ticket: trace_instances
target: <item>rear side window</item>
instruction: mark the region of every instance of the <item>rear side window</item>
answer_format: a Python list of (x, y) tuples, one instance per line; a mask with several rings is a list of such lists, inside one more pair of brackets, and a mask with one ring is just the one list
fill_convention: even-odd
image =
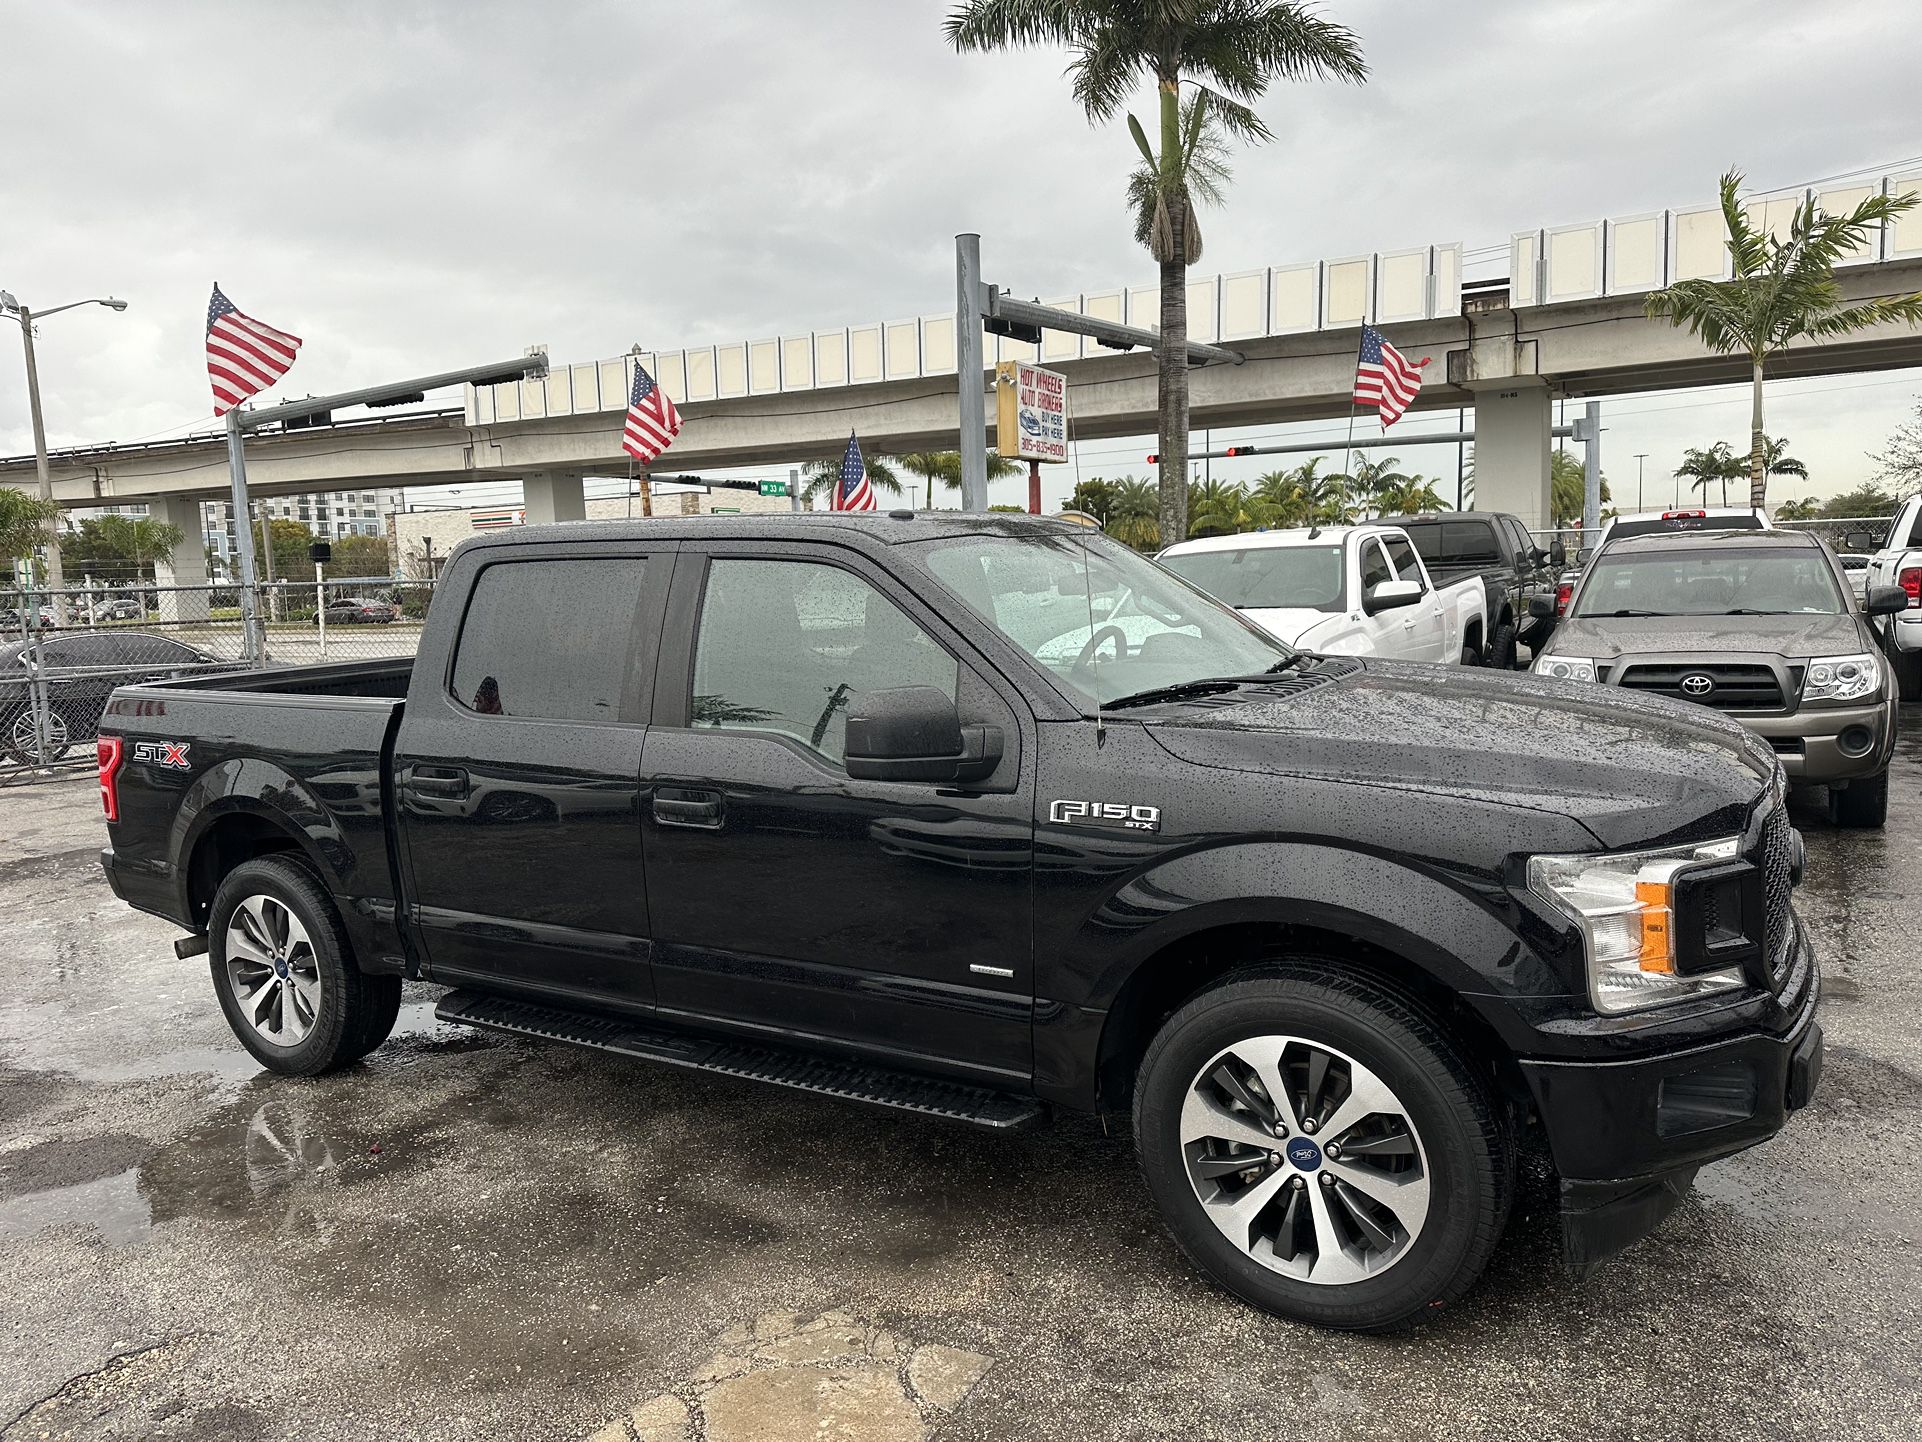
[(642, 638), (638, 625), (645, 562), (643, 558), (585, 557), (497, 563), (480, 572), (462, 626), (453, 670), (452, 699), (476, 714), (572, 721), (617, 721), (634, 719), (639, 659), (652, 653), (651, 637)]
[(1364, 593), (1373, 587), (1391, 579), (1391, 573), (1379, 543), (1370, 537), (1361, 544), (1360, 559), (1361, 586)]
[(1419, 554), (1432, 566), (1443, 565), (1495, 563), (1499, 558), (1499, 549), (1492, 523), (1482, 521), (1403, 523)]

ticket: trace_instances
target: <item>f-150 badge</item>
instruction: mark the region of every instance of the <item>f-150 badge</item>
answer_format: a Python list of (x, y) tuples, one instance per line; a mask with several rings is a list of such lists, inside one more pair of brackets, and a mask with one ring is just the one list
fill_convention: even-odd
[(1051, 802), (1049, 820), (1056, 824), (1111, 826), (1158, 833), (1160, 822), (1160, 812), (1157, 806), (1081, 800), (1058, 799)]

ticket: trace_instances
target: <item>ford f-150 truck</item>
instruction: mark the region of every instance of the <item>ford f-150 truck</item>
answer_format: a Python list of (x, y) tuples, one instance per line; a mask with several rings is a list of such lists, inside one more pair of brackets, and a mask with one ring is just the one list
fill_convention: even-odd
[(1034, 1123), (1056, 1108), (1129, 1121), (1147, 1185), (1175, 1240), (1202, 1271), (1255, 1306), (1333, 1327), (1393, 1328), (1465, 1293), (1501, 1236), (1524, 1146), (1559, 1174), (1568, 1261), (1584, 1269), (1656, 1226), (1704, 1164), (1766, 1139), (1810, 1098), (1822, 1058), (1816, 963), (1789, 901), (1802, 856), (1768, 744), (1709, 710), (1525, 677), (1296, 651), (1111, 538), (1057, 521), (896, 513), (534, 526), (472, 539), (452, 556), (414, 657), (129, 686), (112, 696), (99, 740), (106, 873), (119, 896), (186, 929), (178, 954), (209, 952), (213, 989), (240, 1042), (276, 1072), (325, 1074), (371, 1051), (393, 1027), (403, 976), (451, 987), (437, 1005), (445, 1019), (996, 1128)]

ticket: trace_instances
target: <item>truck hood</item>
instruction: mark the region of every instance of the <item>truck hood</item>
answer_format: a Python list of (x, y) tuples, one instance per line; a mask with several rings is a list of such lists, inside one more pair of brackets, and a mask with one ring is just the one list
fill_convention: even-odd
[(1778, 655), (1789, 659), (1852, 653), (1873, 649), (1855, 615), (1794, 614), (1753, 616), (1592, 617), (1563, 620), (1545, 649), (1550, 653), (1609, 660), (1624, 654), (1704, 653)]
[(1537, 680), (1519, 674), (1374, 659), (1345, 662), (1338, 678), (1296, 690), (1280, 685), (1167, 706), (1144, 718), (1157, 742), (1180, 759), (1203, 766), (1442, 795), (1570, 817), (1609, 849), (1737, 833), (1780, 769), (1770, 749), (1739, 725), (1709, 710), (1601, 686)]
[(1304, 637), (1319, 624), (1339, 620), (1343, 613), (1333, 613), (1313, 608), (1242, 608), (1240, 612), (1244, 617), (1272, 635), (1291, 645), (1299, 644)]

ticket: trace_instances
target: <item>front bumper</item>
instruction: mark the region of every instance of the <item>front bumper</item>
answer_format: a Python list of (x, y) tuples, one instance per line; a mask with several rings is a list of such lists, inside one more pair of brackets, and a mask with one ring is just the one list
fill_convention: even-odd
[[(1825, 783), (1875, 775), (1887, 767), (1893, 749), (1896, 732), (1893, 698), (1880, 698), (1866, 705), (1840, 707), (1809, 706), (1787, 715), (1726, 714), (1769, 741), (1790, 780), (1805, 783)], [(1865, 732), (1872, 738), (1866, 748), (1856, 747), (1853, 754), (1843, 748), (1843, 734)]]
[(1521, 1061), (1561, 1181), (1565, 1261), (1582, 1274), (1651, 1231), (1680, 1203), (1700, 1166), (1762, 1142), (1780, 1130), (1791, 1113), (1809, 1104), (1821, 1072), (1823, 1039), (1816, 1017), (1820, 987), (1815, 958), (1798, 926), (1797, 953), (1786, 987), (1803, 991), (1788, 1025), (1779, 1032), (1753, 1031), (1697, 1046), (1626, 1060), (1579, 1062)]

